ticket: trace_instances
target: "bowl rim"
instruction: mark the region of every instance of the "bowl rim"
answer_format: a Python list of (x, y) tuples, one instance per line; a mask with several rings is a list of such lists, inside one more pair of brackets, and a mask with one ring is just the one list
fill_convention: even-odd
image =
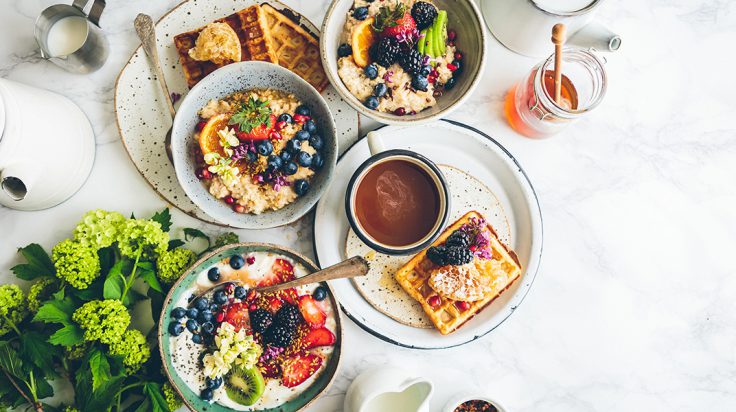
[[(315, 267), (318, 271), (321, 267), (303, 254), (288, 247), (271, 243), (261, 242), (240, 242), (222, 246), (203, 255), (186, 270), (180, 276), (170, 287), (163, 301), (162, 309), (158, 319), (157, 335), (158, 351), (162, 359), (162, 367), (169, 383), (183, 401), (184, 405), (191, 410), (195, 410), (183, 394), (180, 388), (172, 382), (171, 374), (176, 374), (176, 371), (170, 371), (166, 360), (163, 345), (163, 340), (165, 328), (166, 314), (165, 307), (171, 305), (173, 292), (187, 276), (194, 272), (196, 268), (212, 257), (223, 252), (241, 247), (251, 248), (258, 247), (274, 250), (295, 256), (307, 264), (309, 270)], [(324, 394), (331, 387), (339, 373), (342, 360), (342, 349), (344, 342), (344, 331), (339, 302), (328, 282), (319, 282), (326, 286), (335, 315), (336, 331), (336, 342), (340, 342), (339, 350), (333, 352), (337, 352), (337, 358), (334, 372), (327, 382), (325, 386), (300, 408), (296, 412), (303, 411)]]
[(337, 73), (333, 73), (327, 60), (327, 42), (325, 34), (335, 15), (335, 10), (340, 3), (353, 0), (332, 0), (327, 10), (320, 29), (320, 53), (322, 65), (330, 83), (338, 92), (341, 98), (347, 102), (352, 108), (369, 118), (383, 124), (396, 125), (419, 124), (430, 123), (448, 115), (464, 103), (475, 90), (480, 82), (485, 69), (487, 56), (486, 48), (487, 44), (486, 26), (478, 5), (472, 0), (460, 0), (469, 5), (471, 9), (479, 28), (479, 37), (481, 54), (479, 67), (471, 81), (468, 90), (455, 101), (434, 115), (419, 119), (411, 115), (399, 116), (368, 109), (347, 89)]
[[(209, 208), (199, 199), (192, 196), (190, 186), (183, 183), (186, 179), (183, 173), (183, 165), (187, 162), (176, 151), (172, 150), (172, 162), (178, 183), (193, 203), (201, 210), (226, 227), (255, 230), (275, 228), (290, 224), (302, 218), (312, 210), (323, 194), (332, 179), (337, 160), (339, 149), (339, 145), (337, 137), (337, 128), (330, 108), (323, 96), (310, 84), (295, 73), (277, 64), (263, 61), (242, 61), (229, 64), (219, 68), (208, 75), (189, 90), (182, 100), (172, 122), (171, 137), (171, 147), (175, 146), (174, 141), (178, 140), (177, 125), (183, 122), (179, 117), (186, 105), (202, 92), (200, 91), (206, 84), (214, 82), (217, 78), (233, 72), (244, 72), (253, 67), (258, 67), (275, 72), (279, 72), (292, 81), (308, 88), (326, 108), (328, 115), (326, 121), (329, 127), (332, 138), (335, 156), (332, 162), (321, 169), (320, 173), (328, 172), (328, 176), (320, 191), (314, 195), (313, 203), (302, 211), (292, 214), (290, 218), (275, 221), (269, 224), (249, 224), (245, 223), (235, 224), (235, 219), (231, 221), (224, 221), (211, 213)], [(259, 215), (248, 213), (242, 215), (249, 216), (262, 216), (283, 209), (269, 210)], [(285, 207), (298, 202), (298, 198)], [(231, 211), (232, 214), (238, 214), (237, 212)]]

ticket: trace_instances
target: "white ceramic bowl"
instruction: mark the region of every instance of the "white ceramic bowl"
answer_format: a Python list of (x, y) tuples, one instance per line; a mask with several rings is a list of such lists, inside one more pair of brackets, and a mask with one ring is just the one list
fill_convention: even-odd
[(469, 392), (461, 392), (451, 397), (445, 405), (442, 410), (442, 412), (454, 412), (455, 408), (456, 408), (465, 402), (471, 400), (480, 400), (485, 401), (495, 406), (498, 412), (508, 412), (508, 410), (503, 407), (496, 401), (486, 396), (475, 393)]
[[(216, 220), (226, 225), (238, 228), (253, 229), (265, 229), (288, 224), (302, 217), (316, 204), (331, 179), (335, 167), (338, 150), (335, 125), (332, 114), (322, 96), (309, 84), (293, 72), (274, 64), (256, 61), (249, 61), (227, 65), (211, 73), (191, 89), (182, 102), (177, 112), (173, 125), (171, 147), (177, 179), (189, 198), (202, 210)], [(275, 211), (267, 211), (258, 215), (237, 213), (228, 205), (210, 194), (204, 184), (197, 179), (195, 174), (196, 166), (192, 149), (197, 143), (193, 137), (194, 128), (199, 119), (197, 112), (211, 99), (222, 98), (234, 92), (242, 90), (267, 88), (292, 93), (305, 104), (309, 106), (324, 143), (323, 149), (324, 165), (315, 175), (310, 182), (310, 188), (308, 192), (283, 208)]]
[(446, 116), (462, 104), (472, 92), (479, 82), (484, 70), (486, 37), (485, 26), (479, 10), (473, 0), (431, 0), (435, 5), (448, 12), (448, 29), (456, 30), (457, 36), (456, 46), (463, 54), (464, 69), (457, 79), (457, 85), (437, 99), (437, 104), (416, 114), (400, 116), (369, 109), (348, 90), (339, 76), (337, 66), (337, 51), (349, 11), (353, 5), (353, 0), (333, 0), (327, 11), (321, 30), (320, 44), (322, 63), (330, 82), (338, 91), (343, 99), (361, 114), (385, 124), (413, 124), (429, 122)]

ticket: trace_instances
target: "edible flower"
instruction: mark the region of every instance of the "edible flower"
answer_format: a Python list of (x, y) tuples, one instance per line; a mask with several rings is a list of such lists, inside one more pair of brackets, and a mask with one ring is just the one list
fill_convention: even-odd
[(57, 281), (52, 278), (42, 278), (31, 285), (26, 298), (28, 309), (31, 313), (36, 313), (42, 305), (51, 295), (54, 292)]
[(211, 379), (226, 375), (234, 364), (247, 369), (254, 367), (262, 353), (261, 347), (254, 341), (252, 336), (245, 333), (245, 329), (241, 329), (236, 331), (234, 326), (224, 321), (219, 328), (215, 337), (215, 345), (217, 349), (212, 354), (208, 354), (203, 357), (204, 374)]
[(218, 175), (228, 184), (234, 180), (239, 173), (239, 168), (235, 167), (233, 162), (229, 158), (225, 158), (216, 153), (209, 153), (205, 155), (205, 162), (209, 165), (208, 169), (209, 171)]
[(492, 258), (492, 248), (489, 247), (490, 243), (490, 234), (486, 226), (486, 220), (472, 217), (468, 223), (462, 225), (460, 229), (468, 234), (471, 240), (471, 246), (475, 246), (474, 255), (479, 258), (487, 260)]
[(218, 135), (220, 138), (220, 144), (226, 154), (230, 157), (233, 155), (233, 147), (239, 146), (240, 142), (235, 133), (235, 130), (232, 128), (225, 128), (218, 131)]

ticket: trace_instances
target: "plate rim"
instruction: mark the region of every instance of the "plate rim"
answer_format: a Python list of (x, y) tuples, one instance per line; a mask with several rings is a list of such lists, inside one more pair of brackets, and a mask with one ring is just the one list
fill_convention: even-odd
[[(511, 307), (509, 313), (491, 328), (483, 333), (474, 336), (470, 339), (459, 343), (443, 346), (430, 347), (413, 345), (400, 342), (386, 336), (362, 323), (357, 317), (348, 311), (338, 299), (338, 304), (347, 317), (362, 329), (377, 338), (400, 347), (423, 350), (441, 350), (461, 346), (475, 341), (487, 335), (504, 323), (516, 310), (523, 302), (534, 284), (541, 265), (544, 247), (544, 220), (538, 194), (524, 169), (512, 153), (495, 139), (486, 133), (470, 125), (454, 120), (443, 118), (438, 120), (469, 130), (488, 140), (499, 148), (515, 165), (528, 184), (535, 202), (540, 224), (539, 237), (540, 246), (537, 256), (538, 262), (533, 272), (529, 280), (529, 286), (523, 291), (517, 304)], [(316, 219), (312, 221), (312, 250), (317, 264), (321, 267), (319, 256), (316, 245)], [(341, 161), (344, 155), (350, 151), (355, 145), (363, 141), (367, 137), (363, 135), (344, 150), (342, 154), (338, 156), (337, 163)], [(373, 130), (377, 130), (387, 127), (403, 127), (401, 126), (384, 124)], [(316, 215), (316, 210), (325, 197), (323, 197), (316, 204), (313, 210)]]

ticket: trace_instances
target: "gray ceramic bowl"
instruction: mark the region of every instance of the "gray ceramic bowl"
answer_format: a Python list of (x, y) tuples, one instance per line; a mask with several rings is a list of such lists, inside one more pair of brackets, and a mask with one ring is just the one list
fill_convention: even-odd
[[(397, 116), (391, 113), (385, 113), (369, 109), (348, 90), (338, 75), (337, 64), (337, 49), (341, 42), (342, 33), (349, 11), (353, 5), (353, 0), (333, 0), (327, 11), (321, 30), (320, 45), (322, 62), (331, 84), (337, 89), (342, 98), (360, 113), (382, 123), (391, 124), (413, 124), (429, 122), (444, 117), (461, 105), (479, 83), (485, 64), (485, 47), (486, 39), (485, 26), (479, 10), (473, 0), (431, 0), (435, 5), (448, 12), (448, 28), (457, 31), (457, 49), (463, 53), (464, 68), (462, 74), (458, 77), (456, 86), (438, 99), (437, 104), (414, 115)], [(392, 3), (387, 0), (386, 4)]]
[[(214, 71), (192, 88), (183, 100), (177, 112), (173, 125), (171, 147), (177, 178), (189, 198), (206, 213), (221, 223), (237, 228), (254, 229), (266, 229), (290, 223), (300, 218), (314, 206), (326, 188), (332, 176), (336, 162), (337, 150), (336, 127), (331, 113), (324, 99), (312, 86), (292, 72), (272, 63), (250, 61), (231, 64)], [(209, 194), (205, 185), (196, 178), (195, 173), (196, 166), (192, 148), (197, 144), (193, 137), (193, 132), (199, 119), (197, 113), (209, 100), (225, 97), (235, 91), (270, 88), (295, 94), (302, 102), (310, 107), (314, 119), (324, 141), (322, 152), (324, 157), (324, 165), (311, 180), (309, 190), (306, 195), (298, 197), (294, 202), (277, 211), (268, 211), (258, 215), (236, 213), (228, 205)]]

